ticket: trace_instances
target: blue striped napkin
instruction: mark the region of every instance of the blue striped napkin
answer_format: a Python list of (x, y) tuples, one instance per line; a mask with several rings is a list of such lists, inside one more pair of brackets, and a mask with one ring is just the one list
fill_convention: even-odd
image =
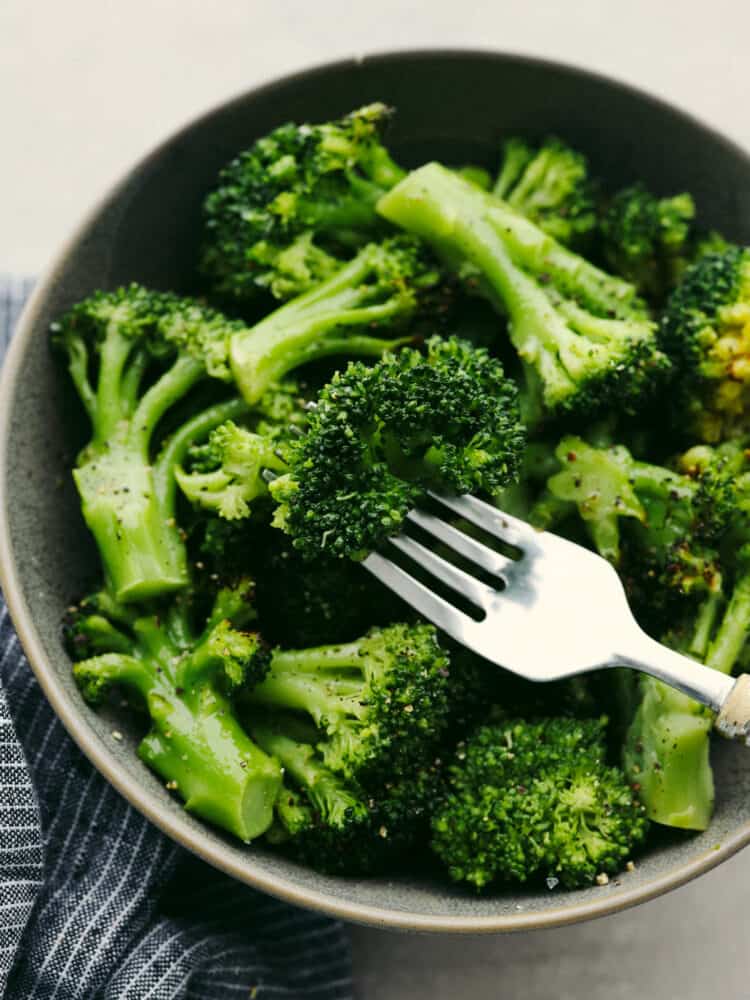
[[(8, 1000), (194, 1000), (216, 1000), (235, 997), (245, 1000), (349, 1000), (353, 997), (348, 936), (340, 924), (261, 895), (215, 871), (172, 843), (118, 795), (79, 752), (46, 702), (24, 656), (4, 605), (0, 600), (0, 994)], [(0, 279), (0, 357), (31, 287), (30, 280)]]

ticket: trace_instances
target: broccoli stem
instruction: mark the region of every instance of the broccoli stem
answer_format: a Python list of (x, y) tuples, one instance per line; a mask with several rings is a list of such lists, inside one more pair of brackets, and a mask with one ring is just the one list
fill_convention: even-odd
[(731, 672), (747, 640), (750, 629), (750, 573), (745, 573), (737, 582), (733, 590), (731, 599), (723, 617), (715, 638), (710, 647), (706, 660), (707, 665), (726, 674)]
[(298, 673), (293, 669), (279, 670), (274, 657), (268, 675), (251, 693), (250, 698), (252, 702), (275, 708), (291, 709), (307, 713), (316, 724), (326, 728), (336, 720), (348, 717), (359, 718), (365, 714), (366, 707), (362, 702), (362, 685), (353, 677), (340, 676), (323, 674), (317, 677), (308, 672)]
[(195, 644), (183, 611), (172, 609), (165, 622), (153, 617), (137, 619), (133, 626), (141, 656), (106, 653), (75, 664), (74, 673), (86, 699), (97, 703), (114, 683), (138, 692), (145, 701), (152, 727), (139, 746), (139, 757), (166, 780), (169, 788), (179, 792), (188, 810), (232, 832), (246, 842), (263, 833), (271, 822), (273, 805), (281, 783), (277, 766), (254, 744), (237, 721), (231, 701), (218, 688), (215, 675), (221, 670), (226, 631), (217, 636), (213, 628)]
[(388, 297), (373, 301), (373, 286), (367, 282), (373, 268), (374, 257), (379, 251), (378, 246), (368, 246), (326, 281), (276, 310), (253, 327), (235, 334), (230, 342), (230, 357), (233, 374), (244, 398), (251, 405), (257, 402), (270, 385), (301, 364), (345, 351), (349, 354), (377, 356), (405, 342), (403, 338), (391, 340), (366, 335), (344, 336), (340, 331), (346, 327), (368, 327), (387, 321), (408, 310), (409, 303), (396, 287)]

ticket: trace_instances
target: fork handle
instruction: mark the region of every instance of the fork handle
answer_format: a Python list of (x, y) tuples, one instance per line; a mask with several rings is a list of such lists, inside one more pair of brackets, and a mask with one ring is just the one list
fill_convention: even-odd
[(750, 746), (750, 674), (743, 674), (735, 679), (676, 652), (652, 639), (639, 630), (629, 645), (629, 652), (618, 656), (612, 661), (618, 665), (630, 667), (649, 674), (707, 706), (717, 713), (715, 728), (723, 737), (745, 740)]

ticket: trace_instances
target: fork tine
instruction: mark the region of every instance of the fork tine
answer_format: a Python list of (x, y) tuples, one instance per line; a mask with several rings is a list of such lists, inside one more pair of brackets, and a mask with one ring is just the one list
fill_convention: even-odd
[(367, 570), (425, 617), (458, 641), (465, 642), (467, 630), (470, 626), (475, 624), (469, 617), (435, 594), (390, 560), (377, 553), (372, 553), (361, 563)]
[(504, 570), (513, 565), (513, 560), (496, 552), (453, 526), (431, 514), (414, 509), (407, 514), (407, 519), (457, 553), (493, 575), (500, 576)]
[(536, 548), (538, 544), (538, 532), (526, 522), (507, 514), (493, 506), (472, 496), (448, 496), (428, 491), (430, 497), (447, 507), (455, 513), (506, 543), (522, 549)]
[(404, 535), (389, 538), (391, 544), (428, 572), (455, 591), (465, 597), (479, 608), (484, 609), (493, 595), (491, 588), (482, 583), (472, 576), (430, 550), (414, 539)]

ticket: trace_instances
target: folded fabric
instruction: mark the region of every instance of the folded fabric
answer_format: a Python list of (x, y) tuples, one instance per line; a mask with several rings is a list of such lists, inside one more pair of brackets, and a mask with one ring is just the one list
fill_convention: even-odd
[[(165, 837), (108, 785), (76, 747), (48, 705), (23, 654), (4, 604), (0, 604), (0, 994), (8, 1000), (27, 997), (36, 1000), (209, 1000), (234, 997), (259, 1000), (348, 1000), (353, 996), (348, 935), (339, 923), (295, 908), (242, 886), (197, 860)], [(32, 282), (0, 277), (0, 353), (4, 350)]]

